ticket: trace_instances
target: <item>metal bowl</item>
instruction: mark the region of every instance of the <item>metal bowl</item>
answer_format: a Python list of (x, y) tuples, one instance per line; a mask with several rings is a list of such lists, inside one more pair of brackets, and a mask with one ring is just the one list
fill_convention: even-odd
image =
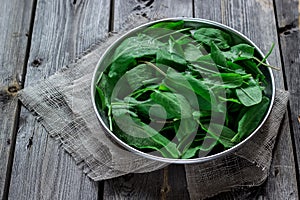
[(191, 163), (199, 163), (204, 162), (218, 158), (222, 157), (237, 150), (238, 149), (243, 147), (257, 132), (262, 126), (264, 124), (270, 113), (273, 105), (275, 93), (275, 87), (273, 74), (271, 69), (266, 67), (260, 68), (263, 74), (265, 75), (267, 83), (265, 90), (266, 96), (270, 98), (270, 104), (268, 109), (262, 121), (257, 127), (247, 138), (243, 140), (239, 143), (231, 148), (216, 154), (211, 155), (204, 157), (189, 159), (178, 159), (166, 158), (146, 153), (132, 147), (127, 144), (120, 139), (112, 132), (110, 130), (98, 110), (96, 106), (95, 99), (96, 90), (95, 86), (97, 83), (100, 75), (109, 65), (114, 51), (125, 39), (134, 35), (138, 32), (156, 23), (160, 22), (173, 21), (184, 20), (189, 27), (193, 27), (197, 28), (202, 27), (213, 27), (218, 28), (225, 31), (231, 35), (235, 43), (246, 43), (255, 47), (258, 54), (262, 59), (264, 55), (260, 49), (249, 39), (241, 33), (225, 25), (212, 21), (203, 19), (195, 18), (166, 18), (159, 20), (150, 22), (143, 25), (137, 27), (131, 30), (122, 36), (112, 44), (108, 48), (103, 54), (98, 63), (95, 69), (91, 85), (91, 96), (94, 109), (97, 116), (106, 133), (112, 140), (114, 142), (124, 149), (141, 156), (158, 161), (168, 163), (186, 164)]

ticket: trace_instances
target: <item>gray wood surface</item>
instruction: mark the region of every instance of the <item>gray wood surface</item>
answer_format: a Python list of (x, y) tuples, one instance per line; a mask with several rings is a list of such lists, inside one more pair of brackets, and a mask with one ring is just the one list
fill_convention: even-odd
[(17, 91), (22, 87), (20, 83), (22, 77), (28, 39), (27, 33), (29, 32), (32, 6), (32, 0), (27, 0), (19, 2), (18, 0), (13, 0), (9, 1), (1, 1), (0, 12), (0, 20), (1, 18), (0, 28), (1, 32), (0, 41), (1, 46), (0, 51), (0, 199), (5, 198), (7, 192), (10, 176), (11, 161), (13, 155), (15, 136), (15, 125), (16, 127), (19, 111), (19, 107), (16, 95)]
[(113, 200), (122, 199), (161, 199), (161, 188), (163, 180), (164, 174), (164, 170), (159, 170), (154, 172), (145, 174), (131, 174), (110, 180), (104, 182), (104, 188), (103, 199), (109, 199)]
[[(102, 38), (108, 32), (109, 22), (110, 0), (105, 0), (83, 1), (79, 0), (75, 1), (66, 0), (52, 1), (38, 0), (37, 5), (31, 44), (29, 60), (27, 64), (27, 72), (25, 86), (32, 85), (54, 73), (64, 65), (69, 64), (74, 58), (85, 50), (94, 43)], [(17, 138), (12, 176), (10, 188), (9, 199), (38, 199), (68, 199), (72, 200), (77, 199), (98, 199), (98, 183), (90, 180), (75, 163), (70, 155), (67, 155), (57, 141), (49, 137), (37, 120), (27, 110), (22, 108)]]
[(153, 19), (165, 17), (183, 17), (181, 16), (189, 17), (193, 17), (193, 0), (162, 0), (158, 1), (148, 0), (135, 0), (137, 1), (131, 0), (127, 1), (121, 0), (114, 0), (115, 4), (114, 9), (114, 18), (113, 31), (119, 31), (122, 26), (126, 21), (126, 19), (130, 14), (134, 14), (141, 15), (147, 18)]
[(111, 200), (112, 199), (116, 200), (119, 199), (134, 199), (138, 200), (143, 199), (189, 199), (189, 195), (187, 189), (187, 185), (185, 177), (184, 166), (182, 165), (170, 165), (163, 169), (149, 173), (141, 174), (131, 174), (110, 180), (105, 181), (104, 183), (103, 198)]
[[(0, 14), (1, 45), (0, 54), (0, 199), (37, 199), (176, 199), (197, 199), (197, 193), (202, 191), (194, 185), (189, 187), (185, 177), (184, 165), (171, 165), (161, 170), (144, 174), (132, 174), (99, 183), (91, 181), (75, 163), (71, 156), (65, 152), (58, 141), (48, 137), (47, 133), (32, 114), (24, 108), (21, 109), (15, 97), (18, 90), (25, 84), (25, 86), (33, 85), (53, 74), (67, 64), (100, 39), (109, 31), (119, 31), (129, 15), (134, 14), (153, 19), (163, 17), (192, 16), (215, 20), (241, 31), (252, 40), (266, 53), (274, 41), (276, 45), (274, 52), (268, 59), (272, 65), (283, 66), (283, 70), (275, 73), (276, 87), (281, 88), (287, 87), (291, 94), (289, 108), (280, 130), (274, 152), (274, 156), (268, 179), (261, 187), (255, 187), (220, 194), (210, 199), (299, 199), (297, 187), (297, 179), (299, 179), (300, 151), (299, 67), (300, 63), (299, 54), (299, 32), (300, 22), (299, 18), (300, 8), (298, 0), (246, 0), (242, 1), (232, 0), (163, 0), (159, 1), (151, 0), (66, 0), (49, 1), (43, 0), (28, 0), (22, 1), (13, 0), (9, 1), (1, 1)], [(32, 35), (29, 30), (32, 10), (36, 11)], [(30, 43), (28, 39), (32, 38), (30, 50), (26, 53), (26, 48)], [(22, 80), (24, 69), (26, 73), (26, 80)], [(295, 171), (295, 161), (298, 168)]]
[(299, 192), (297, 188), (297, 180), (294, 162), (290, 162), (295, 159), (293, 153), (293, 148), (290, 135), (290, 127), (288, 121), (289, 121), (287, 114), (282, 124), (281, 130), (277, 139), (277, 144), (274, 149), (273, 162), (270, 169), (269, 174), (267, 181), (262, 188), (258, 189), (262, 191), (260, 196), (269, 198), (270, 199), (279, 199), (277, 200), (286, 199), (299, 199)]
[[(104, 182), (104, 199), (188, 199), (188, 193), (186, 185), (184, 169), (183, 166), (177, 166), (173, 165), (159, 171), (145, 174), (131, 174), (127, 176), (113, 179)], [(131, 1), (115, 0), (114, 13), (114, 18), (113, 31), (119, 31), (129, 15), (134, 14), (141, 15), (144, 17), (152, 19), (166, 17), (170, 17), (193, 16), (193, 7), (192, 0), (170, 0), (154, 1), (150, 0), (142, 1)]]
[(297, 169), (297, 176), (299, 179), (300, 167), (300, 103), (300, 83), (299, 78), (300, 68), (299, 70), (300, 62), (300, 30), (300, 4), (298, 0), (276, 0), (276, 12), (278, 21), (279, 35), (285, 75), (286, 81), (286, 85), (290, 93), (289, 112), (289, 116), (291, 127), (291, 133), (293, 134), (294, 142), (295, 158)]
[[(206, 0), (195, 0), (195, 16), (220, 22), (240, 31), (248, 37), (262, 49), (262, 51), (266, 53), (274, 41), (277, 45), (268, 60), (272, 65), (281, 66), (281, 64), (277, 34), (276, 20), (274, 14), (273, 1), (269, 0), (260, 1), (256, 0), (242, 1), (226, 0), (222, 1), (212, 0), (209, 4), (205, 4)], [(223, 196), (230, 199), (252, 199), (253, 197), (257, 197), (271, 199), (282, 199), (282, 196), (287, 196), (292, 199), (297, 199), (298, 195), (296, 175), (294, 164), (294, 160), (292, 148), (292, 143), (288, 124), (282, 128), (279, 135), (279, 141), (275, 149), (273, 162), (270, 173), (271, 175), (263, 187), (258, 187), (248, 191), (248, 190), (239, 192), (222, 194), (219, 197)], [(274, 71), (276, 86), (278, 88), (284, 88), (284, 81), (282, 71)], [(191, 185), (189, 188), (190, 195), (192, 199), (197, 199), (198, 190), (196, 186)]]

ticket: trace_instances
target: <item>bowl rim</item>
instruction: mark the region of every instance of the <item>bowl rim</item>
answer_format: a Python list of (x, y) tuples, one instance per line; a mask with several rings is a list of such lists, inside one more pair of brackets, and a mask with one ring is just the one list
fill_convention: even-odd
[[(224, 151), (211, 155), (199, 158), (183, 159), (166, 158), (149, 154), (141, 151), (127, 144), (117, 137), (106, 125), (101, 117), (96, 105), (95, 100), (95, 94), (96, 90), (95, 86), (98, 79), (96, 76), (98, 73), (100, 65), (103, 61), (105, 57), (110, 51), (113, 46), (117, 43), (122, 41), (129, 35), (140, 29), (154, 24), (159, 22), (170, 21), (177, 21), (182, 20), (190, 22), (201, 23), (206, 24), (211, 26), (215, 26), (224, 30), (229, 31), (241, 38), (253, 46), (261, 57), (266, 57), (254, 42), (253, 42), (246, 36), (240, 32), (228, 26), (218, 22), (201, 18), (185, 17), (173, 17), (169, 18), (165, 18), (148, 22), (138, 26), (122, 34), (119, 38), (109, 45), (106, 49), (102, 54), (94, 70), (91, 85), (91, 96), (93, 107), (98, 119), (107, 135), (113, 139), (119, 145), (134, 154), (153, 160), (166, 163), (181, 164), (186, 164), (201, 163), (209, 161), (226, 156), (227, 155), (236, 151), (245, 145), (258, 131), (264, 124), (269, 116), (273, 107), (275, 95), (275, 87), (274, 76), (271, 68), (267, 69), (269, 73), (271, 85), (271, 94), (269, 107), (263, 119), (259, 125), (252, 132), (249, 136), (234, 146)], [(269, 64), (269, 63), (266, 59), (266, 63)]]

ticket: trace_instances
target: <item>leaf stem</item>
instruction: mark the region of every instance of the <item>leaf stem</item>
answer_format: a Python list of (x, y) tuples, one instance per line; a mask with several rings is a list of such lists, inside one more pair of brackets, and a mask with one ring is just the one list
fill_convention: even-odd
[(182, 36), (175, 41), (177, 42), (186, 38), (191, 37), (190, 35), (184, 35)]
[(264, 63), (272, 52), (275, 46), (275, 43), (273, 43), (271, 48), (266, 55), (262, 60), (257, 59), (259, 58), (254, 57), (252, 58), (259, 62), (257, 66), (258, 67), (261, 65), (263, 65), (267, 67), (269, 67), (275, 70), (280, 70), (280, 68), (269, 65)]
[(164, 121), (160, 120), (152, 120), (156, 123), (163, 124), (170, 124), (174, 122), (172, 121), (167, 121), (169, 120)]
[(96, 85), (97, 87), (100, 82), (102, 78), (103, 74), (103, 72), (101, 72), (96, 82)]
[(143, 61), (144, 63), (150, 66), (156, 70), (165, 77), (166, 77), (166, 73), (164, 72), (158, 67), (152, 63), (147, 61)]
[[(200, 66), (200, 65), (191, 64), (189, 65), (197, 69), (205, 71), (209, 73), (216, 74), (218, 74), (218, 72), (205, 68)], [(206, 64), (210, 64), (210, 63), (202, 61), (198, 63)]]
[(250, 74), (249, 74), (242, 76), (243, 79), (247, 79), (253, 76)]
[(230, 141), (234, 143), (238, 143), (240, 141), (239, 134), (238, 132)]
[(193, 29), (191, 28), (183, 28), (185, 29), (181, 29), (167, 34), (160, 36), (154, 39), (158, 40), (164, 37), (175, 34), (176, 33), (182, 32), (185, 31)]
[(112, 106), (110, 105), (107, 107), (109, 108), (108, 111), (109, 125), (110, 131), (113, 131), (112, 120)]
[[(142, 88), (144, 89), (140, 89), (135, 91), (128, 96), (132, 96), (130, 97), (134, 96), (135, 100), (136, 99), (145, 92), (149, 91), (153, 91), (156, 89), (150, 88)], [(136, 95), (138, 96), (135, 96)]]
[(200, 121), (199, 119), (195, 121), (197, 121), (197, 122), (204, 131), (211, 135), (211, 137), (217, 140), (218, 142), (219, 139), (220, 138), (206, 128), (204, 126)]
[(263, 59), (262, 61), (255, 57), (252, 58), (258, 62), (260, 63), (256, 66), (259, 67), (261, 65), (271, 68), (275, 70), (280, 71), (280, 68), (266, 64), (266, 62), (265, 64)]

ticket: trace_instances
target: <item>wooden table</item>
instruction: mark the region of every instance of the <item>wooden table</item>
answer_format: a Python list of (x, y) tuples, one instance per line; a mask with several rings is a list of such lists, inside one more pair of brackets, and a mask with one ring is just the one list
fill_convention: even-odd
[(276, 86), (290, 90), (290, 100), (284, 122), (282, 124), (274, 152), (274, 157), (267, 181), (261, 186), (224, 193), (212, 199), (298, 199), (298, 193), (300, 157), (300, 128), (299, 106), (300, 100), (299, 72), (300, 60), (299, 42), (300, 35), (299, 30), (300, 22), (298, 18), (300, 9), (297, 0), (142, 0), (57, 0), (50, 1), (42, 0), (0, 0), (0, 27), (1, 32), (0, 43), (0, 154), (0, 198), (16, 200), (49, 199), (78, 199), (82, 200), (103, 199), (190, 199), (189, 192), (199, 190), (191, 187), (187, 189), (187, 183), (185, 177), (184, 166), (172, 165), (162, 170), (146, 174), (133, 174), (101, 182), (95, 182), (89, 179), (61, 147), (58, 141), (50, 138), (34, 116), (21, 105), (16, 98), (17, 91), (24, 87), (35, 84), (40, 80), (48, 77), (70, 62), (93, 44), (101, 39), (109, 31), (117, 32), (125, 21), (126, 17), (132, 13), (146, 17), (163, 16), (167, 17), (182, 16), (198, 17), (217, 21), (239, 30), (251, 39), (266, 53), (274, 41), (277, 45), (269, 60), (272, 65), (277, 65), (283, 69), (275, 72)]

